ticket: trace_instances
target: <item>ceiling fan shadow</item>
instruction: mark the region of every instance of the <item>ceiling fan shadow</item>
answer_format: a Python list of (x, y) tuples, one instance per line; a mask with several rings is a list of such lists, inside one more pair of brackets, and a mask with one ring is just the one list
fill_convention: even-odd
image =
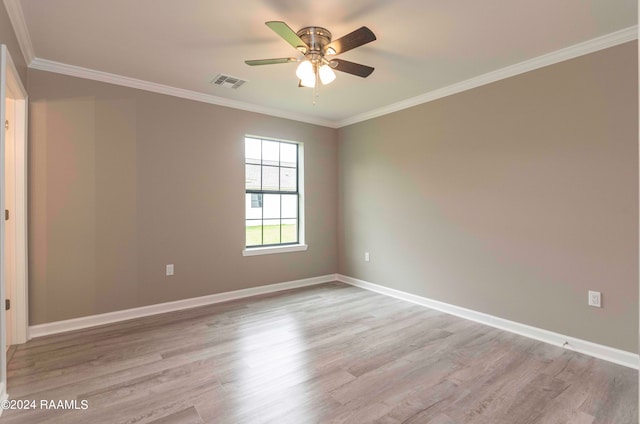
[(289, 15), (293, 12), (301, 12), (300, 2), (295, 0), (265, 0), (265, 3), (273, 8), (277, 12), (284, 16), (285, 14)]
[(367, 46), (362, 49), (364, 50), (365, 48), (376, 54), (377, 60), (381, 60), (396, 63), (403, 63), (416, 66), (423, 65), (423, 59), (415, 57), (408, 54), (403, 54), (396, 51), (385, 49), (378, 46)]
[(361, 20), (366, 17), (371, 13), (378, 9), (379, 9), (392, 2), (392, 0), (361, 0), (356, 2), (354, 1), (349, 4), (356, 7), (351, 7), (352, 10), (347, 12), (346, 14), (342, 16), (342, 20), (347, 22), (355, 20)]
[(252, 37), (248, 38), (236, 38), (231, 40), (227, 39), (217, 39), (213, 40), (209, 39), (196, 40), (184, 43), (182, 47), (186, 49), (205, 49), (218, 48), (222, 49), (227, 48), (235, 48), (244, 46), (246, 47), (262, 45), (275, 44), (274, 39), (267, 37)]

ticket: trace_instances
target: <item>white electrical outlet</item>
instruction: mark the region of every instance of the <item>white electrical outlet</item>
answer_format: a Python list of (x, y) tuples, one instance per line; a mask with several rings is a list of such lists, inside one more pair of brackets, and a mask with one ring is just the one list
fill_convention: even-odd
[(596, 291), (589, 291), (588, 294), (588, 305), (591, 306), (600, 308), (602, 306), (601, 301), (601, 293)]
[(171, 276), (174, 275), (174, 265), (172, 264), (167, 264), (166, 267), (166, 274), (167, 276)]
[(364, 260), (367, 262), (371, 261), (370, 260), (370, 256), (369, 252), (365, 252), (364, 256)]

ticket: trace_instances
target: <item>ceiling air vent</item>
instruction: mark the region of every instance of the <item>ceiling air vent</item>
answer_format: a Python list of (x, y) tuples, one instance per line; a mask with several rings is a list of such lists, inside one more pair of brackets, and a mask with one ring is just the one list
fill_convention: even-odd
[(237, 89), (247, 82), (247, 81), (239, 78), (222, 74), (218, 74), (211, 82), (211, 84), (219, 86), (228, 88)]

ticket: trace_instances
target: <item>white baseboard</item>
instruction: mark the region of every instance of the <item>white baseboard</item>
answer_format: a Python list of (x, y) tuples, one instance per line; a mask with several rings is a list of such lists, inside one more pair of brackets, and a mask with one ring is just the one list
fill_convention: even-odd
[(337, 274), (328, 275), (268, 285), (215, 294), (146, 306), (124, 310), (66, 320), (36, 325), (29, 327), (29, 338), (39, 337), (71, 331), (138, 318), (214, 304), (253, 296), (337, 281)]
[[(339, 274), (331, 274), (322, 276), (215, 294), (102, 314), (31, 326), (29, 328), (29, 338), (40, 337), (143, 317), (229, 301), (253, 296), (337, 281), (406, 301), (520, 335), (635, 369), (640, 369), (640, 358), (637, 354), (583, 340), (483, 313), (382, 286)], [(0, 400), (7, 396), (4, 387), (0, 387)]]
[(621, 350), (527, 325), (438, 301), (346, 276), (338, 274), (337, 280), (351, 285), (433, 309), (483, 324), (571, 350), (634, 369), (639, 369), (640, 359), (638, 354)]

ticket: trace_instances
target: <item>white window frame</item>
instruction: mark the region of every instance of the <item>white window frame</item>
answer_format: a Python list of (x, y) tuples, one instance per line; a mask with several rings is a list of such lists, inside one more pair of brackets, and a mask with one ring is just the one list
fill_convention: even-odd
[[(297, 166), (298, 182), (298, 215), (298, 243), (278, 246), (254, 247), (246, 247), (246, 228), (243, 232), (245, 239), (245, 247), (242, 252), (243, 256), (253, 256), (271, 254), (305, 251), (309, 248), (305, 241), (305, 211), (304, 170), (304, 143), (297, 141), (287, 140), (247, 134), (244, 138), (252, 138), (279, 142), (296, 144), (298, 147), (298, 162)], [(243, 187), (243, 196), (245, 193), (246, 187)], [(243, 153), (243, 165), (245, 161), (245, 156)], [(245, 217), (245, 226), (246, 224), (246, 215)]]

